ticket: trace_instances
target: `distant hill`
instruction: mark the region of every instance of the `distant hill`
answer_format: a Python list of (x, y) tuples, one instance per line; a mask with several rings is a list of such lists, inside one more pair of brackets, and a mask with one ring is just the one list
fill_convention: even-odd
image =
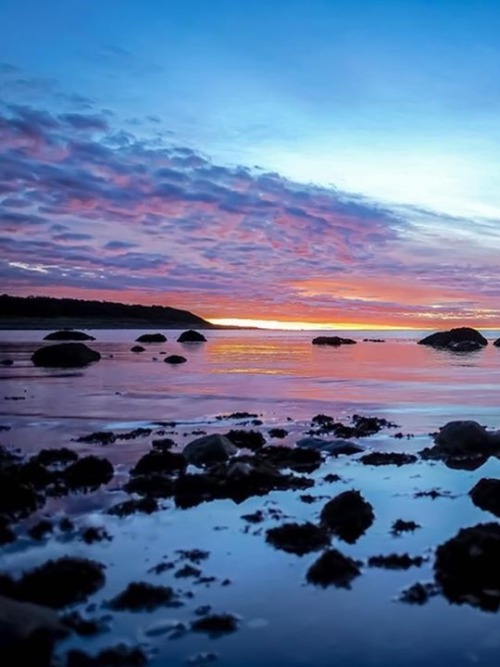
[(90, 328), (146, 328), (152, 326), (166, 328), (216, 328), (214, 325), (188, 311), (161, 306), (130, 305), (114, 302), (31, 296), (27, 297), (17, 297), (4, 294), (0, 296), (0, 328), (49, 328), (67, 326), (76, 326)]

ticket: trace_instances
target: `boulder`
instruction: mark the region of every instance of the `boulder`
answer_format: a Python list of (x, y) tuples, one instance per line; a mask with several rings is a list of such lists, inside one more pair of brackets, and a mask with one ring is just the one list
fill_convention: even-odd
[(307, 573), (306, 577), (308, 582), (315, 585), (325, 587), (332, 585), (336, 587), (350, 588), (351, 583), (355, 578), (361, 574), (359, 567), (360, 563), (343, 554), (336, 549), (331, 549), (326, 551), (312, 564)]
[(349, 345), (356, 344), (356, 341), (352, 339), (339, 337), (340, 336), (320, 336), (313, 339), (312, 342), (313, 345), (322, 345), (333, 346), (337, 347), (343, 345)]
[(455, 421), (449, 422), (439, 429), (434, 438), (436, 446), (440, 448), (443, 452), (447, 452), (451, 454), (469, 454), (482, 453), (494, 449), (500, 445), (499, 436), (498, 432), (488, 432), (486, 428), (475, 421), (469, 420)]
[(349, 543), (354, 543), (370, 526), (373, 522), (374, 518), (374, 514), (372, 506), (362, 496), (359, 491), (351, 490), (342, 493), (330, 500), (323, 508), (320, 515), (321, 525), (335, 534), (343, 540)]
[(231, 456), (237, 453), (238, 449), (227, 437), (217, 434), (213, 434), (195, 439), (186, 445), (182, 453), (189, 463), (192, 463), (198, 466), (210, 464), (227, 460)]
[(313, 437), (305, 437), (296, 442), (297, 447), (316, 450), (320, 451), (324, 451), (333, 456), (342, 455), (349, 455), (358, 453), (364, 451), (364, 448), (359, 444), (343, 439), (339, 438), (331, 440), (325, 440), (321, 438)]
[(183, 343), (188, 342), (206, 342), (206, 339), (204, 335), (194, 330), (189, 330), (184, 332), (177, 338), (177, 342)]
[(500, 517), (500, 479), (482, 478), (471, 490), (469, 493), (474, 504), (478, 507), (493, 514), (498, 517)]
[(100, 360), (101, 354), (89, 348), (84, 343), (61, 343), (40, 348), (34, 352), (31, 358), (34, 365), (41, 367), (69, 368), (86, 366), (91, 363)]
[(95, 337), (80, 331), (69, 329), (64, 329), (62, 330), (56, 331), (49, 334), (42, 339), (44, 340), (75, 341), (91, 341), (95, 340)]
[(443, 348), (458, 352), (469, 351), (480, 349), (488, 344), (487, 339), (479, 332), (473, 328), (465, 327), (451, 329), (447, 331), (437, 332), (430, 335), (418, 341), (418, 344), (430, 346), (436, 348)]
[(499, 338), (497, 339), (493, 342), (493, 345), (496, 347), (500, 347), (500, 338)]
[(135, 345), (129, 350), (132, 352), (136, 353), (140, 353), (145, 351), (145, 348), (139, 345)]
[(172, 355), (165, 357), (164, 362), (172, 365), (176, 365), (181, 364), (186, 362), (188, 360), (184, 357), (179, 355)]
[(155, 333), (153, 334), (144, 334), (139, 336), (136, 340), (136, 342), (145, 343), (159, 343), (166, 342), (167, 338), (163, 334), (159, 333)]

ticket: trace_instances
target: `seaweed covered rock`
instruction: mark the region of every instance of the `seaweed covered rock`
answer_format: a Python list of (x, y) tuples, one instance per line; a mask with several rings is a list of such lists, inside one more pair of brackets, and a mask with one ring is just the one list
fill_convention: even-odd
[(312, 449), (325, 452), (333, 456), (344, 455), (352, 455), (364, 451), (364, 447), (354, 442), (339, 438), (336, 438), (332, 440), (326, 440), (316, 437), (306, 437), (296, 441), (296, 446), (300, 448)]
[(139, 336), (136, 340), (136, 342), (143, 343), (162, 343), (167, 341), (166, 336), (160, 333), (156, 333), (152, 334), (143, 334)]
[(352, 339), (339, 337), (340, 336), (320, 336), (312, 339), (312, 344), (315, 345), (331, 346), (338, 347), (342, 345), (349, 345), (356, 344), (356, 341)]
[(436, 348), (442, 348), (457, 352), (465, 352), (480, 349), (488, 344), (487, 339), (479, 332), (472, 328), (464, 327), (434, 333), (418, 341), (418, 344), (429, 346)]
[(309, 473), (319, 468), (322, 463), (321, 451), (306, 449), (296, 447), (294, 448), (270, 445), (259, 449), (256, 454), (255, 459), (279, 469), (289, 468), (297, 472)]
[(301, 556), (312, 551), (317, 551), (327, 546), (330, 542), (330, 538), (326, 530), (309, 522), (301, 524), (295, 523), (290, 523), (266, 530), (266, 541), (278, 549)]
[(121, 593), (107, 603), (108, 607), (114, 610), (143, 611), (151, 611), (156, 608), (172, 602), (174, 598), (173, 590), (169, 587), (152, 585), (146, 582), (131, 582)]
[(231, 430), (225, 434), (225, 437), (233, 443), (236, 447), (249, 449), (254, 451), (264, 446), (266, 441), (262, 433), (252, 430), (249, 431), (245, 430), (236, 430)]
[(239, 620), (236, 616), (226, 613), (221, 614), (214, 614), (206, 615), (191, 623), (191, 629), (196, 632), (203, 632), (213, 637), (234, 632), (238, 629), (238, 624)]
[(151, 473), (175, 473), (184, 471), (187, 466), (187, 458), (183, 454), (175, 453), (165, 450), (153, 449), (145, 454), (137, 463), (131, 473), (133, 476), (150, 474)]
[(217, 434), (211, 434), (213, 435), (203, 436), (192, 441), (185, 446), (182, 453), (188, 462), (198, 466), (201, 466), (227, 460), (231, 456), (237, 453), (238, 449), (227, 437)]
[(154, 473), (150, 473), (145, 475), (137, 475), (132, 477), (123, 488), (129, 493), (136, 493), (142, 496), (146, 496), (152, 498), (164, 498), (171, 497), (174, 492), (174, 483), (171, 477), (166, 474)]
[(434, 437), (435, 445), (420, 452), (421, 458), (444, 461), (449, 467), (473, 470), (479, 467), (492, 455), (500, 455), (500, 431), (489, 431), (483, 426), (472, 420), (450, 421), (438, 430)]
[(69, 650), (65, 667), (142, 667), (147, 664), (148, 660), (146, 655), (139, 647), (131, 647), (124, 645), (118, 645), (118, 646), (106, 648), (99, 652), (96, 656), (92, 656), (78, 649)]
[(104, 566), (100, 563), (88, 559), (67, 557), (63, 557), (57, 560), (50, 560), (38, 567), (23, 574), (19, 580), (3, 581), (4, 592), (16, 599), (46, 606), (54, 609), (58, 609), (70, 604), (83, 601), (102, 587), (105, 583)]
[(332, 585), (336, 587), (350, 588), (351, 583), (355, 578), (361, 574), (358, 563), (335, 549), (331, 549), (324, 552), (311, 566), (307, 572), (306, 578), (309, 583), (320, 586), (325, 587)]
[(82, 458), (68, 466), (64, 472), (64, 479), (68, 487), (73, 490), (82, 489), (95, 489), (102, 485), (107, 483), (112, 479), (114, 472), (112, 464), (106, 459), (91, 455)]
[(190, 342), (196, 342), (194, 343), (202, 342), (206, 342), (206, 339), (204, 335), (194, 330), (184, 331), (177, 339), (177, 342), (183, 343)]
[(131, 348), (130, 349), (131, 352), (138, 353), (144, 352), (146, 348), (140, 345), (136, 345)]
[(101, 356), (98, 352), (88, 347), (83, 343), (60, 343), (62, 344), (51, 345), (40, 348), (33, 353), (31, 360), (35, 366), (44, 367), (66, 368), (83, 367), (100, 360)]
[(64, 329), (62, 330), (56, 331), (49, 334), (42, 339), (44, 340), (75, 341), (92, 341), (96, 338), (92, 336), (83, 332), (71, 329)]
[(437, 548), (434, 569), (436, 581), (441, 586), (443, 594), (451, 602), (460, 604), (465, 603), (478, 607), (486, 611), (497, 611), (500, 607), (500, 525), (496, 523), (485, 523), (460, 530), (457, 535)]
[(372, 506), (362, 496), (359, 491), (351, 490), (340, 494), (325, 504), (320, 514), (321, 525), (335, 534), (343, 540), (349, 543), (354, 543), (372, 525), (374, 518), (374, 514)]
[(483, 478), (473, 487), (469, 493), (474, 504), (478, 507), (493, 514), (498, 517), (500, 517), (500, 479)]

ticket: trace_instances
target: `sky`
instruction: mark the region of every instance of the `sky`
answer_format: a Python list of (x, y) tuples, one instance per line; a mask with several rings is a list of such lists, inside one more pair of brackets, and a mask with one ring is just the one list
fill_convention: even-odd
[(387, 327), (442, 328), (461, 325), (500, 328), (500, 40), (500, 2), (489, 0), (231, 0), (0, 0), (0, 279), (6, 294), (47, 295), (182, 307), (215, 322), (262, 322), (270, 326), (342, 328)]

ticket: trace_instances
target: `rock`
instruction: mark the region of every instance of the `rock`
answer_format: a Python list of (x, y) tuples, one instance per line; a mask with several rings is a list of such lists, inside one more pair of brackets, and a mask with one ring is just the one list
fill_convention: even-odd
[(103, 649), (94, 657), (80, 650), (76, 649), (70, 650), (67, 655), (67, 661), (65, 667), (142, 667), (147, 664), (148, 660), (144, 652), (139, 648), (134, 648), (124, 645)]
[(109, 629), (109, 626), (101, 619), (89, 619), (84, 617), (77, 611), (73, 611), (62, 616), (60, 620), (64, 627), (70, 629), (78, 635), (84, 637), (88, 637), (96, 635)]
[(11, 366), (15, 363), (14, 362), (12, 359), (8, 358), (6, 359), (2, 359), (0, 362), (1, 365), (6, 366)]
[(500, 525), (496, 523), (486, 523), (459, 530), (458, 534), (437, 548), (434, 569), (436, 581), (440, 584), (444, 595), (451, 602), (459, 604), (466, 603), (480, 608), (486, 611), (497, 611), (500, 607)]
[(94, 432), (87, 435), (78, 437), (76, 441), (91, 444), (97, 443), (99, 444), (106, 445), (114, 443), (116, 439), (116, 435), (112, 432), (108, 431), (104, 431), (100, 432)]
[(488, 344), (487, 339), (475, 329), (466, 327), (452, 329), (447, 331), (437, 332), (426, 337), (418, 341), (418, 344), (430, 346), (436, 348), (445, 348), (454, 351), (470, 351), (480, 349)]
[(362, 464), (375, 466), (388, 465), (393, 465), (400, 466), (414, 463), (418, 460), (416, 456), (411, 454), (395, 452), (373, 452), (363, 456), (359, 459)]
[(91, 341), (95, 340), (95, 337), (80, 331), (69, 329), (64, 329), (62, 330), (56, 331), (49, 334), (44, 337), (43, 340), (75, 341)]
[(386, 341), (384, 339), (374, 338), (365, 338), (364, 337), (363, 342), (383, 343)]
[(303, 448), (324, 451), (333, 456), (342, 455), (352, 455), (364, 451), (364, 447), (356, 443), (351, 442), (347, 440), (339, 438), (331, 440), (326, 440), (316, 437), (305, 437), (296, 442), (296, 446)]
[(389, 555), (385, 555), (373, 556), (368, 559), (368, 565), (371, 567), (375, 567), (396, 570), (406, 570), (413, 566), (419, 567), (426, 561), (422, 556), (411, 557), (407, 554), (391, 554)]
[(328, 533), (322, 528), (316, 526), (309, 522), (301, 524), (295, 523), (290, 523), (274, 528), (268, 529), (266, 533), (266, 541), (276, 548), (301, 556), (312, 551), (317, 551), (329, 545), (330, 541)]
[(73, 490), (82, 489), (96, 489), (100, 486), (107, 483), (112, 479), (114, 472), (112, 464), (106, 459), (91, 455), (82, 458), (68, 466), (64, 472), (64, 479), (68, 487)]
[(238, 618), (231, 614), (225, 613), (227, 614), (213, 614), (205, 616), (196, 620), (191, 623), (191, 629), (196, 632), (202, 632), (206, 633), (210, 636), (217, 636), (234, 632), (238, 629)]
[(46, 535), (53, 532), (53, 526), (51, 522), (47, 520), (41, 520), (36, 524), (29, 529), (28, 532), (29, 536), (38, 541), (42, 540)]
[(167, 338), (163, 334), (159, 333), (155, 333), (153, 334), (144, 334), (139, 336), (136, 340), (136, 342), (143, 343), (160, 343), (167, 342)]
[(372, 525), (374, 518), (373, 507), (368, 503), (358, 491), (352, 490), (341, 493), (331, 500), (323, 507), (320, 517), (322, 526), (339, 536), (340, 538), (349, 543), (354, 543)]
[(377, 433), (384, 428), (395, 428), (397, 425), (384, 418), (370, 417), (354, 414), (351, 419), (352, 426), (343, 424), (334, 420), (331, 416), (321, 414), (314, 416), (311, 422), (313, 429), (309, 433), (332, 434), (338, 438), (343, 439), (355, 437), (365, 437), (373, 435)]
[(0, 595), (0, 656), (2, 664), (8, 667), (15, 665), (30, 665), (38, 667), (48, 667), (52, 664), (51, 659), (53, 647), (56, 641), (65, 637), (70, 631), (60, 622), (56, 613), (51, 609), (42, 606), (14, 600)]
[(17, 599), (42, 605), (55, 609), (61, 608), (67, 605), (83, 601), (98, 590), (104, 585), (105, 579), (103, 572), (104, 566), (97, 562), (87, 559), (67, 557), (63, 557), (57, 560), (49, 560), (44, 564), (30, 571), (24, 573), (19, 580), (10, 580), (10, 586), (9, 595)]
[(192, 441), (185, 446), (182, 453), (188, 462), (198, 466), (208, 465), (217, 462), (224, 461), (237, 453), (238, 449), (227, 437), (217, 434), (213, 434), (198, 438)]
[(343, 345), (349, 345), (356, 344), (355, 340), (347, 338), (342, 338), (338, 336), (320, 336), (313, 339), (312, 342), (313, 345), (322, 345), (333, 346), (337, 347)]
[(140, 353), (145, 351), (145, 348), (139, 345), (136, 345), (131, 348), (130, 347), (130, 351), (136, 353)]
[(475, 485), (469, 493), (474, 504), (478, 507), (493, 514), (498, 517), (500, 517), (500, 480), (488, 478), (483, 478)]
[(224, 436), (238, 448), (245, 448), (254, 451), (264, 446), (266, 442), (264, 436), (259, 432), (251, 430), (252, 431), (238, 430), (231, 430)]
[(183, 343), (190, 342), (206, 342), (206, 339), (204, 335), (194, 330), (189, 330), (184, 332), (177, 338), (177, 342)]
[(44, 367), (57, 367), (64, 368), (83, 367), (93, 362), (97, 361), (101, 358), (101, 354), (89, 348), (84, 343), (62, 343), (60, 344), (47, 346), (40, 348), (33, 353), (31, 360), (35, 366)]
[(289, 468), (297, 472), (309, 473), (319, 468), (322, 463), (322, 457), (320, 452), (312, 449), (294, 448), (270, 445), (258, 450), (255, 456), (255, 460), (263, 462), (280, 469)]
[(0, 514), (4, 515), (12, 520), (17, 520), (28, 516), (41, 507), (44, 503), (44, 497), (35, 489), (33, 485), (20, 480), (18, 472), (20, 467), (16, 466), (12, 471), (4, 471), (0, 470)]
[(79, 455), (73, 450), (66, 448), (52, 448), (50, 449), (43, 449), (31, 459), (31, 463), (35, 462), (43, 466), (66, 465), (77, 460)]
[(131, 582), (127, 588), (107, 603), (108, 608), (118, 611), (151, 611), (159, 607), (171, 603), (174, 598), (173, 590), (169, 587), (152, 585), (146, 582)]
[(282, 428), (271, 428), (270, 430), (269, 428), (269, 433), (270, 437), (274, 438), (281, 439), (285, 438), (288, 434), (288, 431)]
[(164, 362), (173, 365), (178, 365), (187, 362), (187, 360), (185, 357), (178, 355), (169, 355), (164, 358)]
[(146, 497), (138, 500), (132, 499), (113, 506), (108, 510), (108, 514), (123, 517), (135, 513), (140, 513), (151, 514), (158, 510), (159, 508), (157, 501), (151, 497)]
[(404, 532), (412, 532), (421, 527), (420, 525), (413, 521), (406, 521), (401, 519), (397, 519), (392, 525), (391, 530), (392, 535), (399, 535)]
[(140, 475), (132, 477), (123, 488), (129, 493), (134, 493), (151, 498), (164, 498), (171, 497), (174, 492), (174, 483), (171, 478), (164, 474), (151, 473), (146, 475)]
[(187, 466), (187, 457), (183, 454), (175, 453), (165, 450), (153, 449), (145, 454), (137, 463), (131, 472), (132, 476), (142, 475), (146, 475), (150, 473), (171, 473), (183, 472)]
[(89, 526), (83, 530), (81, 536), (82, 540), (87, 544), (93, 544), (97, 542), (107, 541), (111, 541), (111, 537), (105, 527)]
[(312, 565), (309, 569), (306, 576), (308, 582), (317, 585), (324, 587), (332, 585), (337, 587), (350, 588), (351, 583), (356, 577), (360, 575), (359, 563), (344, 555), (336, 549), (332, 549), (324, 552)]
[(500, 347), (500, 338), (499, 338), (497, 339), (493, 342), (493, 345), (496, 347)]
[(400, 601), (409, 604), (424, 605), (432, 597), (437, 595), (439, 591), (438, 587), (433, 583), (422, 583), (418, 582), (401, 592)]
[(10, 544), (16, 540), (16, 535), (12, 529), (10, 528), (9, 523), (6, 517), (0, 515), (0, 545)]
[(427, 448), (418, 453), (426, 460), (443, 460), (448, 467), (461, 469), (474, 470), (483, 465), (490, 455), (500, 455), (500, 431), (489, 431), (475, 421), (453, 421), (440, 428), (438, 433), (434, 434), (435, 445), (431, 448)]

